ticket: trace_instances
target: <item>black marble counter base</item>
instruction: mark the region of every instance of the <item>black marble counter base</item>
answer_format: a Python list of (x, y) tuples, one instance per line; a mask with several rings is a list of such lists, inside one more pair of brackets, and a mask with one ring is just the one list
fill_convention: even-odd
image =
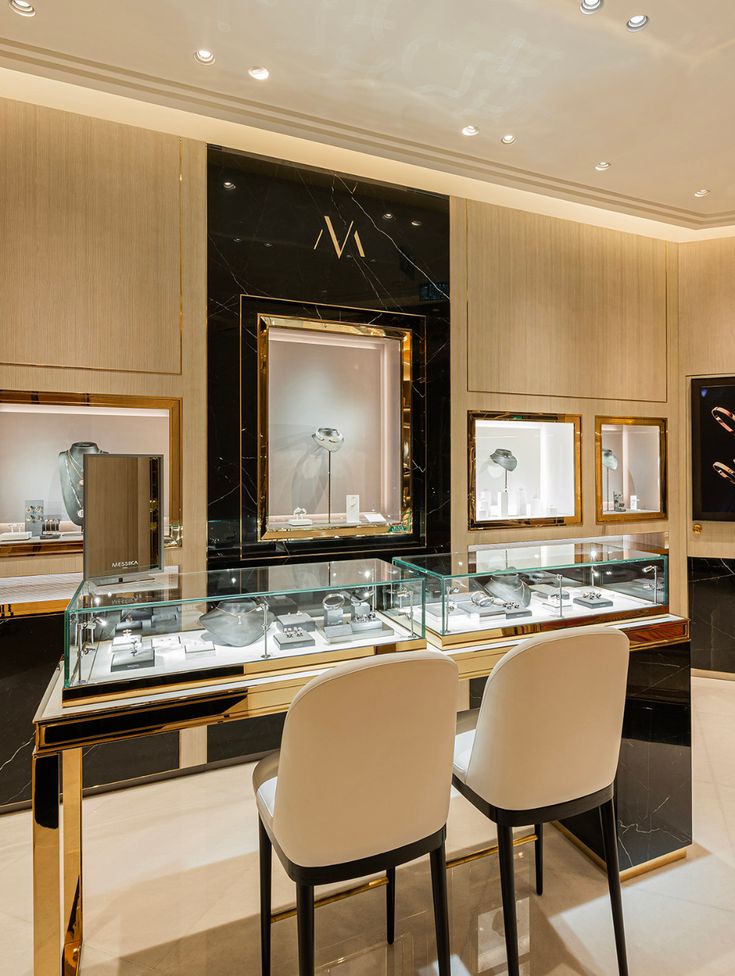
[[(631, 656), (619, 767), (616, 782), (616, 800), (620, 867), (622, 871), (684, 848), (692, 843), (691, 704), (689, 643), (633, 652)], [(603, 858), (602, 839), (597, 811), (564, 820), (564, 826), (598, 856)], [(471, 707), (479, 707), (485, 678), (471, 681)]]
[(690, 558), (688, 559), (689, 605), (691, 624), (692, 667), (696, 669), (735, 673), (735, 559)]

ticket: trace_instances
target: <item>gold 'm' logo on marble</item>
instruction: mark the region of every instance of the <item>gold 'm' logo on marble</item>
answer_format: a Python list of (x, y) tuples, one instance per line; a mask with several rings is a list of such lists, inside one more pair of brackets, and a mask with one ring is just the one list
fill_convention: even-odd
[[(360, 256), (364, 258), (366, 256), (357, 228), (353, 232), (354, 220), (350, 222), (349, 226), (342, 242), (340, 243), (336, 233), (331, 219), (328, 215), (324, 215), (324, 219), (328, 233), (338, 259), (341, 259), (350, 236), (352, 236)], [(316, 250), (324, 234), (324, 228), (321, 228), (314, 244), (313, 250)]]

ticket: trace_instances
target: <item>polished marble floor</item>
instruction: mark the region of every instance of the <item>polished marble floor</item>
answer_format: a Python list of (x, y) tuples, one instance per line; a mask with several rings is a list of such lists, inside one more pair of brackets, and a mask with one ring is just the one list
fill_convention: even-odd
[[(248, 767), (234, 767), (97, 797), (85, 802), (85, 942), (82, 976), (189, 976), (247, 976), (258, 973), (257, 823)], [(694, 844), (688, 859), (623, 885), (631, 976), (717, 976), (735, 971), (735, 682), (694, 678)], [(518, 910), (523, 976), (606, 976), (617, 972), (605, 877), (553, 828), (547, 830), (545, 895), (538, 899), (531, 889), (532, 847), (517, 848)], [(429, 865), (418, 862), (398, 871), (396, 944), (389, 950), (383, 941), (384, 897), (382, 889), (329, 905), (317, 911), (317, 966), (329, 976), (436, 976)], [(450, 870), (453, 976), (501, 976), (506, 972), (497, 858), (490, 857)], [(29, 813), (0, 817), (0, 939), (3, 975), (26, 976), (31, 973), (32, 917)], [(452, 853), (489, 843), (491, 828), (460, 796), (452, 798), (448, 842)], [(273, 976), (296, 976), (296, 920), (290, 919), (275, 924)], [(274, 908), (287, 906), (293, 897), (290, 883), (276, 863), (274, 874)]]

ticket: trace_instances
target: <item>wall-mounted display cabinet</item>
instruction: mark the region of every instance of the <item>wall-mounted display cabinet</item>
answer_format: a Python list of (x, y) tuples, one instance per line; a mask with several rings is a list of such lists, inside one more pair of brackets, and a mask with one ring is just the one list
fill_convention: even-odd
[(173, 686), (270, 674), (397, 650), (424, 647), (424, 577), (380, 560), (367, 559), (180, 574), (172, 571), (118, 585), (83, 581), (65, 612), (64, 700), (113, 697), (128, 693), (146, 693)]
[(82, 552), (84, 517), (84, 457), (91, 454), (157, 454), (163, 458), (164, 534), (170, 545), (181, 540), (181, 404), (178, 399), (168, 398), (38, 392), (0, 391), (0, 453), (7, 463), (0, 464), (0, 557)]
[(580, 523), (582, 518), (580, 461), (581, 453), (581, 417), (573, 415), (549, 414), (516, 414), (473, 411), (468, 413), (468, 523), (470, 529), (518, 525), (559, 525)]
[(598, 416), (595, 420), (596, 474), (596, 517), (598, 522), (618, 522), (658, 519), (666, 517), (667, 501), (667, 463), (666, 420), (662, 418), (627, 418)]
[(419, 572), (426, 578), (426, 624), (429, 640), (441, 647), (464, 646), (497, 638), (531, 634), (562, 627), (627, 620), (668, 612), (668, 555), (662, 550), (631, 545), (627, 540), (615, 538), (603, 541), (564, 540), (538, 544), (521, 544), (510, 547), (479, 547), (459, 552), (393, 560), (410, 576)]

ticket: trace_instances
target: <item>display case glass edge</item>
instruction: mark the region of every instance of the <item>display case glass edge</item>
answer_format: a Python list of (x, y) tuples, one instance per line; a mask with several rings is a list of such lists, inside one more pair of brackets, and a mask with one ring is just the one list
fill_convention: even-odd
[[(553, 413), (529, 413), (471, 410), (468, 415), (468, 529), (474, 531), (499, 528), (519, 527), (577, 525), (583, 522), (583, 508), (581, 466), (581, 442), (582, 420), (581, 415)], [(476, 424), (477, 420), (559, 423), (570, 423), (574, 425), (574, 486), (575, 510), (573, 514), (560, 516), (518, 516), (484, 520), (477, 518), (477, 469)]]
[[(168, 411), (169, 438), (169, 467), (168, 490), (169, 531), (164, 541), (165, 548), (180, 547), (183, 539), (182, 468), (182, 402), (180, 398), (139, 395), (10, 390), (0, 390), (0, 404), (38, 404), (52, 406), (83, 407), (110, 407), (124, 409), (158, 409)], [(83, 540), (52, 540), (40, 542), (37, 538), (26, 542), (0, 543), (0, 558), (81, 554), (83, 550)]]
[[(667, 519), (668, 497), (667, 473), (668, 469), (667, 440), (667, 418), (641, 417), (595, 416), (595, 492), (596, 520), (597, 524), (649, 521)], [(644, 511), (605, 512), (603, 501), (603, 488), (602, 441), (603, 429), (605, 425), (614, 426), (658, 427), (659, 459), (659, 506), (656, 510)]]
[[(355, 312), (370, 313), (371, 321), (363, 323), (328, 319), (317, 316), (313, 319), (280, 311), (256, 312), (258, 368), (257, 416), (258, 438), (257, 465), (257, 498), (258, 542), (274, 541), (294, 542), (324, 539), (410, 536), (413, 531), (413, 487), (412, 464), (413, 430), (412, 410), (413, 350), (415, 342), (420, 341), (410, 330), (395, 324), (379, 324), (381, 319), (425, 319), (421, 315), (354, 308), (317, 303), (312, 308), (334, 309), (344, 313)], [(290, 327), (308, 332), (393, 338), (400, 342), (400, 513), (398, 521), (393, 523), (349, 525), (345, 526), (315, 525), (307, 529), (270, 528), (268, 511), (269, 485), (269, 345), (269, 322), (271, 318), (288, 321)], [(243, 355), (243, 308), (247, 301), (283, 303), (286, 308), (305, 304), (288, 300), (243, 294), (240, 298), (240, 362)], [(243, 435), (240, 439), (240, 511), (243, 511)], [(243, 555), (243, 517), (240, 521), (240, 554)], [(241, 367), (240, 374), (240, 412), (242, 416), (243, 390)]]

